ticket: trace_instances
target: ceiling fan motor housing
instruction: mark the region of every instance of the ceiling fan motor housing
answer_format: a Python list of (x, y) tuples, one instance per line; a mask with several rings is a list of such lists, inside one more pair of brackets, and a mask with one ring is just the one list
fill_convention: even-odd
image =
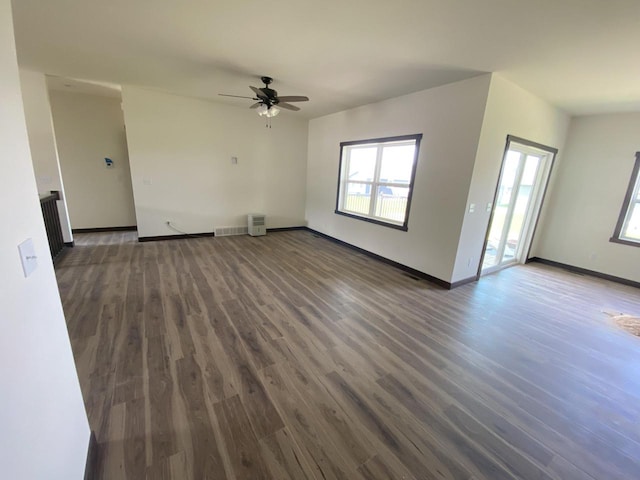
[(264, 76), (260, 78), (265, 85), (266, 86), (260, 89), (268, 98), (270, 104), (277, 104), (278, 102), (277, 95), (277, 91), (268, 87), (268, 85), (272, 83), (273, 79), (270, 77)]

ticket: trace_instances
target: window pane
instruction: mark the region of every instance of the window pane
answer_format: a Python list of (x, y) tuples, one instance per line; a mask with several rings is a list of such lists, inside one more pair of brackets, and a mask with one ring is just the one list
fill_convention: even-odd
[(632, 240), (636, 241), (640, 241), (640, 203), (636, 203), (631, 206), (632, 210), (630, 213), (628, 222), (625, 229), (623, 233), (623, 237)]
[(374, 177), (377, 153), (377, 147), (369, 147), (361, 148), (349, 148), (350, 155), (349, 160), (348, 180), (373, 181)]
[(387, 146), (383, 148), (380, 175), (380, 182), (385, 183), (403, 183), (408, 185), (410, 183), (415, 149), (415, 145), (397, 145), (395, 146)]
[[(505, 262), (516, 257), (518, 247), (521, 240), (521, 234), (523, 230), (523, 226), (532, 195), (532, 186), (521, 183), (519, 188), (518, 188), (510, 224), (508, 229), (502, 261)], [(524, 174), (522, 181), (524, 183)], [(526, 174), (526, 166), (525, 171)]]
[(343, 209), (352, 212), (363, 214), (368, 214), (369, 212), (371, 197), (371, 184), (351, 183), (347, 183), (345, 190), (343, 204)]
[(379, 186), (376, 204), (376, 211), (375, 215), (380, 218), (386, 219), (400, 223), (404, 222), (409, 192), (409, 188), (403, 187), (397, 187)]
[(527, 155), (523, 174), (522, 176), (521, 185), (530, 186), (534, 186), (537, 172), (540, 161), (540, 157), (532, 155)]
[(501, 241), (504, 231), (506, 218), (520, 160), (521, 154), (513, 150), (509, 150), (506, 156), (498, 192), (496, 205), (494, 206), (493, 218), (490, 229), (483, 267), (488, 267), (499, 264), (500, 260), (497, 255), (500, 247)]
[(507, 153), (503, 170), (498, 196), (497, 206), (507, 206), (510, 202), (513, 188), (516, 178), (517, 171), (520, 160), (520, 153), (512, 150)]
[[(516, 257), (522, 231), (533, 190), (538, 169), (540, 162), (540, 157), (533, 155), (526, 155), (524, 167), (519, 187), (517, 189), (517, 196), (514, 198), (515, 202), (510, 224), (506, 239), (502, 262), (506, 262)], [(502, 206), (501, 209), (502, 218), (499, 222), (501, 229), (504, 229), (504, 217), (507, 207)], [(513, 189), (511, 189), (509, 196), (511, 196)], [(493, 216), (497, 219), (501, 217)]]

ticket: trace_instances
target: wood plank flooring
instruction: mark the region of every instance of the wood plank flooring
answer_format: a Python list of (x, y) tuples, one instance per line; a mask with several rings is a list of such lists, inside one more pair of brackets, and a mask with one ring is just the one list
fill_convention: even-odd
[(568, 479), (607, 480), (640, 478), (640, 339), (617, 329), (603, 311), (640, 315), (640, 290), (539, 265), (513, 267), (450, 292), (305, 231), (271, 233), (264, 237), (221, 237), (138, 243), (134, 231), (76, 235), (76, 246), (56, 267), (73, 350), (91, 427), (96, 432), (99, 448), (97, 479), (317, 479), (474, 479)]

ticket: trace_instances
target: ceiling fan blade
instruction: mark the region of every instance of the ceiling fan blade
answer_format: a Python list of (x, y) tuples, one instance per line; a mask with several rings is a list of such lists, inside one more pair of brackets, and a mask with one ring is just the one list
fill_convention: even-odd
[(224, 94), (217, 94), (220, 96), (234, 97), (239, 98), (243, 98), (254, 99), (253, 97), (243, 96), (234, 95)]
[(262, 102), (257, 102), (255, 103), (248, 108), (253, 109), (254, 109), (258, 107), (262, 104), (264, 103)]
[(282, 96), (277, 98), (282, 102), (296, 102), (309, 101), (309, 98), (305, 96)]
[(299, 107), (287, 103), (281, 102), (280, 101), (277, 105), (278, 108), (281, 108), (294, 111), (299, 111), (300, 109)]
[(250, 86), (249, 88), (253, 90), (256, 94), (257, 96), (261, 98), (268, 99), (268, 96), (260, 89), (256, 87)]

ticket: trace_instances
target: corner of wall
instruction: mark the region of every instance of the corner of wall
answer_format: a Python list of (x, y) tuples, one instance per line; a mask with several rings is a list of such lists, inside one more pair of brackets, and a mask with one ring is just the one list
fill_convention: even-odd
[(24, 110), (32, 161), (38, 192), (44, 194), (54, 190), (60, 192), (60, 199), (57, 203), (64, 242), (69, 243), (73, 242), (73, 236), (69, 219), (67, 199), (58, 154), (49, 95), (45, 74), (40, 72), (20, 68), (19, 72)]
[[(461, 230), (452, 278), (452, 283), (465, 279), (477, 274), (491, 212), (487, 210), (486, 205), (493, 204), (495, 191), (507, 137), (512, 135), (546, 145), (561, 149), (565, 140), (569, 118), (567, 114), (502, 76), (494, 73), (491, 78), (485, 113), (477, 149), (473, 175), (469, 189), (465, 219)], [(468, 207), (471, 203), (475, 204), (475, 211), (471, 214)]]

